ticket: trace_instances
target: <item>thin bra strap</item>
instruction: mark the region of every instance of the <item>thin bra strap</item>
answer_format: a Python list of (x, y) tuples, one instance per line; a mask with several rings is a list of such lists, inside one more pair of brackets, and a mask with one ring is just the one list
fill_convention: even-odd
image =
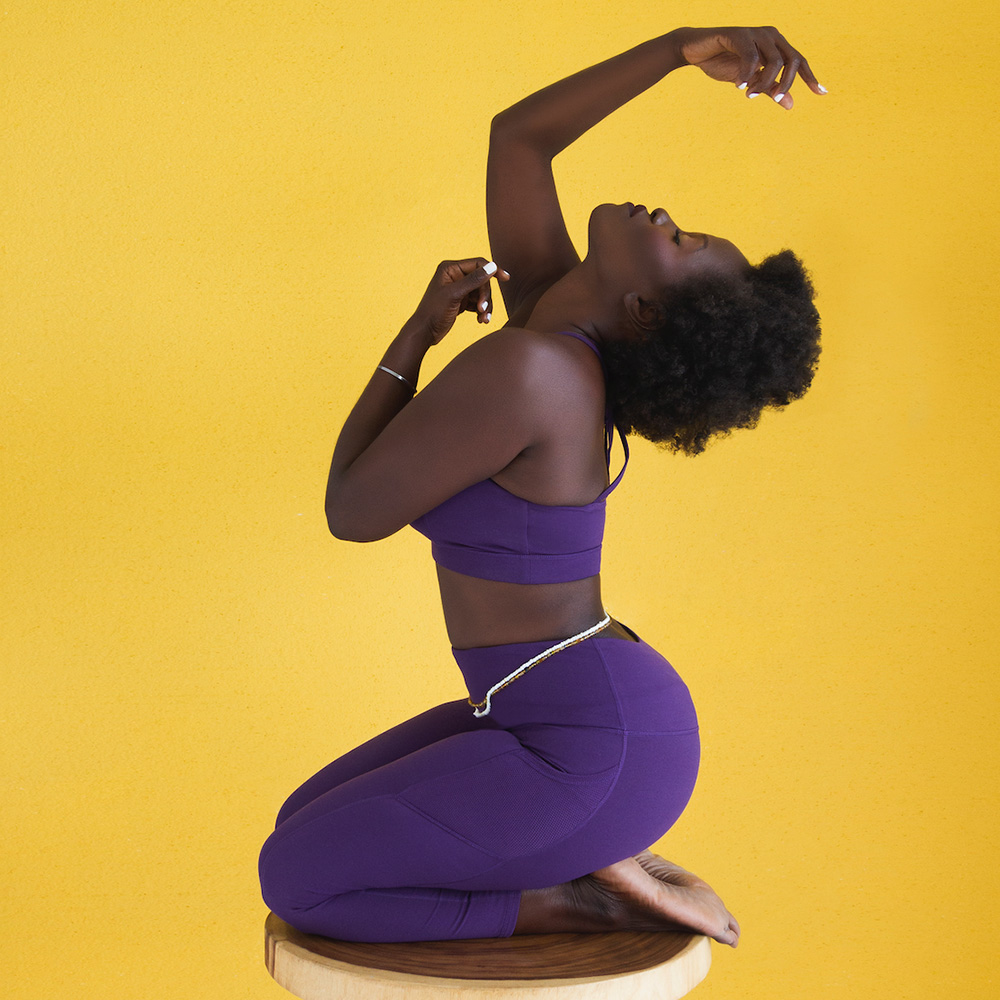
[(592, 349), (597, 356), (601, 363), (602, 369), (606, 372), (605, 364), (599, 348), (595, 342), (584, 334), (573, 331), (559, 331), (559, 335), (566, 335), (574, 338), (585, 344)]
[[(629, 458), (629, 450), (626, 436), (620, 427), (617, 427), (622, 445), (624, 456), (624, 461), (621, 469), (616, 477), (597, 499), (602, 500), (615, 489), (623, 477)], [(609, 405), (606, 410), (605, 419), (605, 451), (607, 464), (610, 471), (611, 450), (613, 443), (615, 426)], [(592, 349), (599, 359), (606, 378), (607, 378), (607, 369), (599, 348), (595, 342), (584, 334), (573, 331), (559, 331), (560, 334), (570, 336), (582, 342)]]
[[(615, 489), (620, 482), (625, 472), (629, 458), (629, 449), (626, 436), (619, 425), (617, 428), (622, 446), (624, 457), (623, 464), (617, 476), (601, 494), (595, 502), (605, 498)], [(610, 448), (608, 448), (608, 455), (609, 469), (610, 467)]]

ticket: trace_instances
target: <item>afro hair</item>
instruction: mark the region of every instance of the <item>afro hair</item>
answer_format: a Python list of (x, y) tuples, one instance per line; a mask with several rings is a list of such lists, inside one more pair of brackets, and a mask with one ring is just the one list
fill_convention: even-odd
[(733, 429), (755, 427), (764, 408), (780, 408), (803, 395), (811, 383), (820, 352), (820, 319), (813, 302), (815, 293), (808, 274), (797, 256), (787, 248), (746, 269), (742, 278), (694, 278), (662, 300), (667, 307), (667, 323), (639, 338), (603, 343), (608, 372), (608, 399), (619, 425), (672, 451), (693, 455), (700, 454), (711, 440), (728, 435)]

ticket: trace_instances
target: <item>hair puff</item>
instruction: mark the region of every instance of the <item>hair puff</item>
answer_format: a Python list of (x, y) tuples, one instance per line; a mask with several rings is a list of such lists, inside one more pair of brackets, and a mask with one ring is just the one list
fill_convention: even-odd
[(812, 300), (816, 296), (808, 274), (797, 256), (787, 248), (748, 268), (741, 279), (701, 278), (692, 280), (662, 299), (668, 313), (665, 325), (638, 338), (605, 342), (603, 346), (608, 370), (608, 400), (619, 425), (673, 451), (699, 455), (710, 441), (727, 435), (734, 429), (755, 427), (765, 407), (780, 408), (803, 395), (811, 384), (820, 351), (820, 319)]

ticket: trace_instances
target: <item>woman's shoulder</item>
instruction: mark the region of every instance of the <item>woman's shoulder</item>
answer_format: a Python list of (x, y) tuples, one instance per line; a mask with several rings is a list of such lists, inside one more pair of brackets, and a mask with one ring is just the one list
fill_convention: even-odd
[(522, 369), (528, 372), (537, 372), (540, 366), (545, 370), (558, 370), (564, 372), (577, 371), (581, 373), (600, 374), (601, 369), (597, 354), (591, 349), (582, 344), (578, 338), (559, 333), (543, 332), (510, 325), (505, 326), (479, 339), (462, 352), (477, 358), (502, 360), (515, 369)]
[(510, 326), (505, 326), (478, 339), (462, 351), (441, 374), (465, 385), (466, 391), (482, 392), (484, 400), (490, 397), (494, 388), (501, 386), (507, 403), (517, 406), (540, 404), (547, 412), (553, 405), (580, 407), (584, 412), (595, 406), (603, 408), (604, 381), (600, 363), (595, 353), (573, 337)]

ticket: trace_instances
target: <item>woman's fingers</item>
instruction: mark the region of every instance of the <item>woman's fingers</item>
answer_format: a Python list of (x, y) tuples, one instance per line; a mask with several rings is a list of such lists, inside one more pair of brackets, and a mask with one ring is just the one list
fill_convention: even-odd
[(738, 77), (740, 82), (739, 89), (746, 90), (749, 82), (756, 72), (761, 63), (761, 56), (755, 44), (741, 36), (733, 39), (739, 61)]
[(753, 97), (758, 94), (767, 92), (776, 79), (783, 66), (783, 59), (776, 45), (765, 34), (755, 41), (763, 64), (763, 65), (750, 81), (747, 90), (748, 97)]
[(471, 311), (476, 313), (478, 322), (485, 323), (490, 322), (492, 311), (491, 286), (491, 278), (495, 277), (499, 280), (507, 281), (510, 277), (509, 273), (494, 263), (478, 257), (452, 263), (459, 269), (462, 276), (455, 281), (457, 293), (461, 295), (459, 311)]
[[(783, 99), (788, 93), (797, 75), (802, 60), (798, 53), (787, 47), (783, 54), (784, 63), (780, 79), (769, 92), (776, 102), (785, 105)], [(787, 105), (789, 109), (791, 105)]]
[(819, 83), (804, 57), (786, 41), (775, 28), (750, 29), (757, 56), (748, 61), (741, 55), (740, 75), (742, 80), (738, 87), (745, 92), (749, 99), (763, 94), (769, 96), (788, 111), (795, 105), (789, 92), (797, 76), (801, 76), (809, 87), (817, 94), (827, 94), (826, 89)]
[(491, 277), (504, 281), (509, 280), (510, 276), (508, 272), (500, 268), (494, 262), (485, 262), (482, 271), (484, 278), (484, 282), (474, 294), (474, 305), (469, 306), (476, 311), (478, 321), (482, 324), (490, 323), (492, 316), (492, 292)]
[[(439, 264), (431, 281), (413, 317), (424, 324), (434, 344), (438, 343), (449, 331), (460, 313), (466, 310), (476, 312), (482, 322), (486, 321), (484, 317), (490, 311), (489, 280), (495, 275), (502, 280), (509, 280), (509, 274), (483, 257), (444, 261)], [(479, 307), (484, 298), (487, 306), (485, 310)]]
[(488, 323), (491, 315), (491, 307), (490, 300), (491, 286), (489, 278), (489, 272), (499, 270), (497, 265), (492, 262), (486, 262), (482, 270), (487, 276), (485, 283), (478, 289), (477, 318), (480, 323)]
[(479, 296), (477, 306), (478, 319), (480, 323), (488, 323), (491, 316), (491, 286), (488, 280), (479, 290)]
[(804, 58), (800, 56), (800, 65), (799, 70), (802, 78), (813, 91), (818, 94), (827, 94), (827, 89), (821, 85), (813, 73), (808, 63)]
[(489, 263), (483, 256), (448, 262), (442, 265), (445, 269), (443, 276), (444, 283), (451, 285), (450, 293), (457, 298), (458, 313), (469, 311), (476, 312), (481, 322), (479, 307), (482, 284), (489, 281), (485, 269)]

